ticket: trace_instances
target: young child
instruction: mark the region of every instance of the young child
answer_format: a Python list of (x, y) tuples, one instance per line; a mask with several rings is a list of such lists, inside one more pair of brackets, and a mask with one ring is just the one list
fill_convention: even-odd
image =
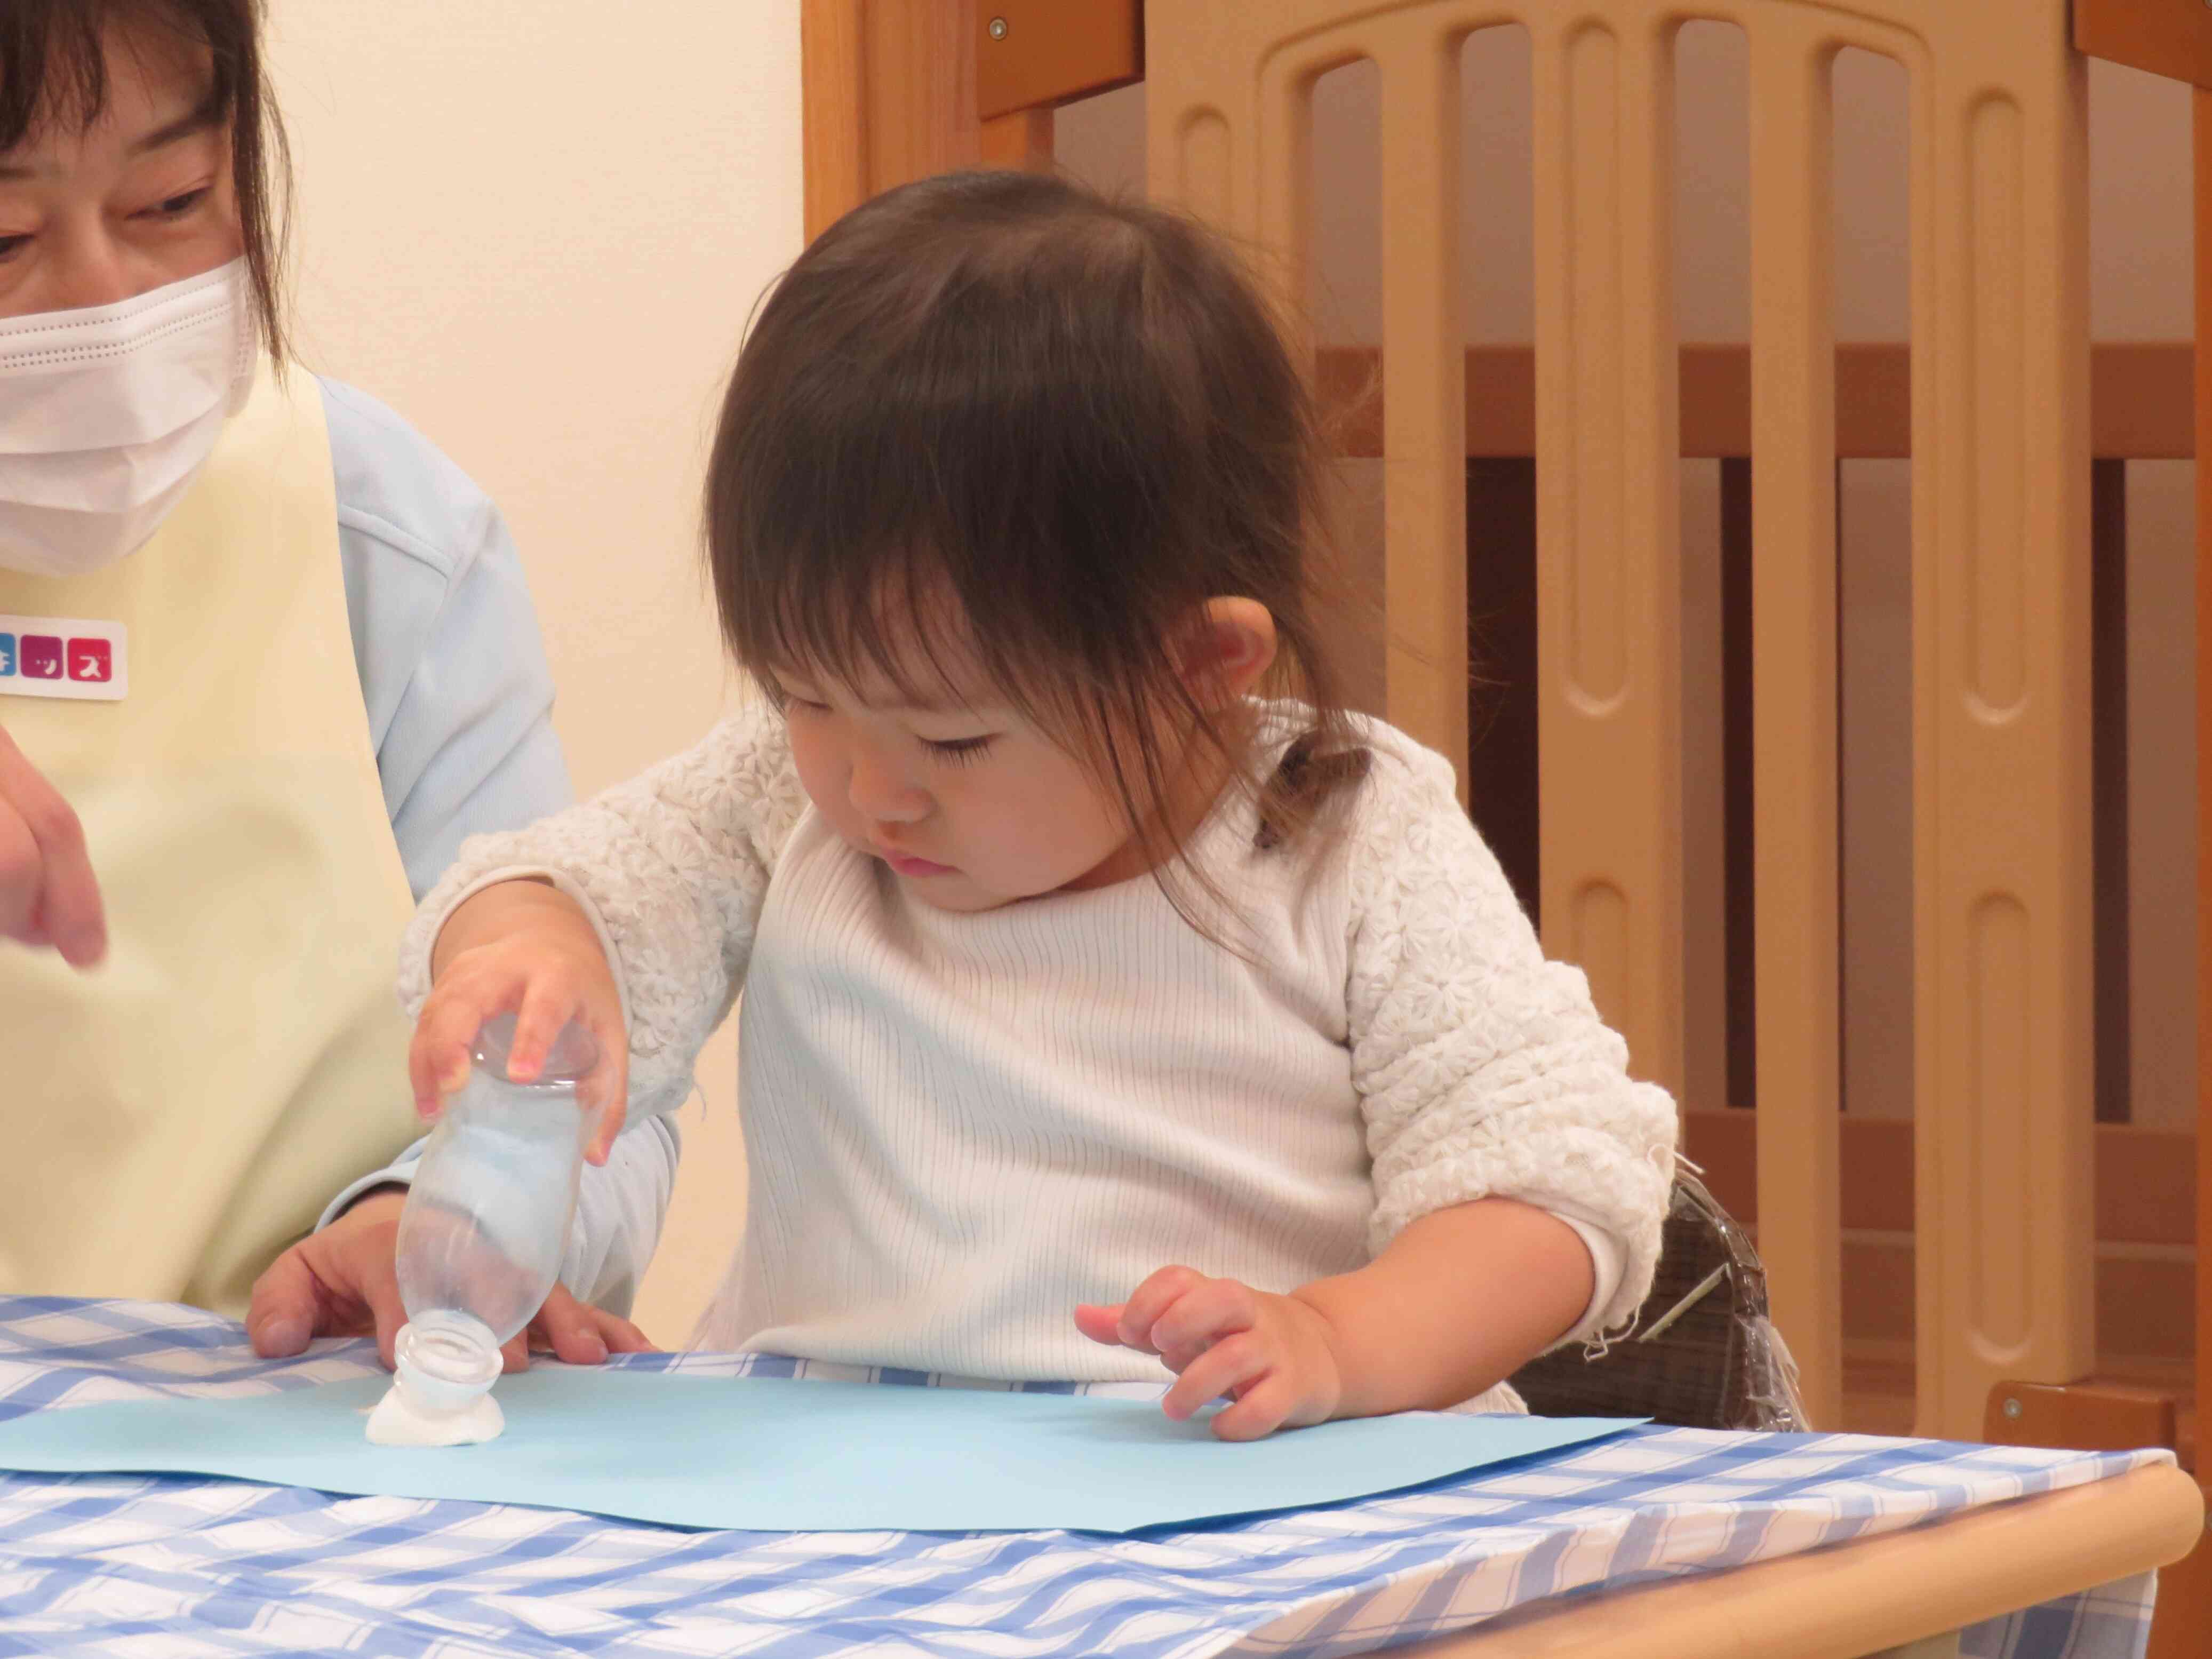
[(700, 1334), (710, 1345), (1000, 1379), (1130, 1380), (1179, 1372), (1165, 1407), (1177, 1419), (1227, 1395), (1213, 1431), (1236, 1439), (1331, 1418), (1421, 1407), (1520, 1408), (1504, 1379), (1541, 1350), (1623, 1324), (1648, 1289), (1673, 1169), (1675, 1114), (1663, 1091), (1632, 1081), (1577, 970), (1550, 963), (1455, 796), (1452, 768), (1389, 726), (1344, 713), (1322, 658), (1308, 568), (1324, 459), (1308, 392), (1264, 307), (1224, 249), (1188, 222), (1011, 172), (920, 182), (867, 203), (810, 246), (763, 307), (730, 385), (708, 471), (708, 554), (727, 642), (768, 699), (642, 777), (521, 833), (476, 839), (420, 911), (405, 949), (418, 1109), (459, 1084), (480, 1022), (519, 1009), (515, 1075), (530, 1077), (564, 1020), (584, 1021), (610, 1056), (594, 1085), (616, 1109), (666, 1113), (686, 1097), (696, 1054), (742, 988), (741, 1099), (750, 1177), (745, 1242)]

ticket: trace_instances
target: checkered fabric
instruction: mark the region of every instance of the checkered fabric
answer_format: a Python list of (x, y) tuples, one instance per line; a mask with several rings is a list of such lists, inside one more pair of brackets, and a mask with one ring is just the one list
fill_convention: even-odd
[[(2090, 1455), (1839, 1436), (1757, 1436), (1656, 1428), (1400, 1494), (1310, 1511), (1121, 1537), (1062, 1533), (1006, 1534), (703, 1533), (660, 1529), (572, 1513), (454, 1502), (349, 1498), (194, 1478), (0, 1476), (0, 1656), (97, 1653), (112, 1659), (225, 1659), (245, 1655), (496, 1656), (917, 1655), (985, 1659), (1077, 1654), (1170, 1659), (1231, 1654), (1334, 1659), (1474, 1626), (1512, 1607), (1782, 1555), (2118, 1474), (2165, 1454)], [(257, 1361), (235, 1323), (172, 1305), (0, 1297), (0, 1416), (149, 1395), (233, 1395), (307, 1387), (374, 1371), (366, 1342), (324, 1342), (293, 1362)], [(2140, 1659), (2154, 1588), (2148, 1575), (1978, 1626), (1966, 1644), (1974, 1659)], [(702, 1374), (821, 1376), (896, 1384), (944, 1380), (759, 1356), (639, 1356), (615, 1363)]]

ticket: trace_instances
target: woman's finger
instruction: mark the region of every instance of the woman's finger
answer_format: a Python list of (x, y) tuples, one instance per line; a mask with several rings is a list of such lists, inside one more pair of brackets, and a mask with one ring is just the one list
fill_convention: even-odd
[(606, 1360), (611, 1349), (593, 1316), (596, 1310), (580, 1304), (566, 1288), (556, 1284), (532, 1323), (532, 1331), (543, 1339), (543, 1345), (564, 1364), (596, 1365)]
[(359, 1281), (358, 1293), (368, 1307), (374, 1324), (380, 1358), (386, 1369), (396, 1369), (396, 1340), (407, 1319), (396, 1274), (396, 1230), (379, 1229), (365, 1231), (353, 1247), (360, 1253), (354, 1265)]
[[(33, 925), (71, 966), (83, 968), (96, 964), (106, 952), (106, 935), (103, 902), (77, 815), (22, 754), (5, 732), (0, 730), (0, 819), (11, 818), (20, 829), (0, 850), (0, 932), (23, 938)], [(34, 850), (27, 855), (20, 842), (25, 834)]]
[(611, 1352), (623, 1353), (659, 1352), (656, 1346), (641, 1328), (629, 1320), (603, 1310), (594, 1308), (589, 1310), (598, 1326), (600, 1335)]
[(254, 1285), (246, 1324), (255, 1354), (264, 1358), (290, 1358), (304, 1352), (314, 1334), (319, 1304), (317, 1278), (301, 1246), (295, 1246), (276, 1259)]

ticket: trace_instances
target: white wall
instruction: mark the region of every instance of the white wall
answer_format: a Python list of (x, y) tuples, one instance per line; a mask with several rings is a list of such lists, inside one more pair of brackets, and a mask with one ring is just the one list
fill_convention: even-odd
[[(591, 793), (696, 739), (733, 694), (698, 570), (696, 499), (714, 402), (755, 299), (801, 245), (798, 8), (788, 0), (690, 0), (642, 8), (554, 0), (276, 0), (272, 23), (272, 70), (296, 152), (298, 342), (308, 367), (360, 384), (416, 423), (487, 489), (509, 517), (537, 599), (559, 691), (556, 719), (580, 792)], [(704, 1098), (683, 1114), (689, 1142), (675, 1215), (639, 1311), (650, 1335), (678, 1345), (736, 1237), (744, 1194), (734, 1115), (734, 1037), (726, 1030), (702, 1064)]]
[[(1910, 774), (1897, 760), (1910, 746), (1909, 463), (1850, 463), (1844, 477), (1846, 1074), (1850, 1109), (1894, 1116), (1911, 1107)], [(2193, 558), (2190, 464), (2139, 463), (2130, 470), (2130, 783), (2135, 1121), (2185, 1126), (2195, 1117)], [(2090, 64), (2093, 333), (2100, 341), (2191, 337), (2191, 105), (2186, 87), (2104, 62)], [(1740, 30), (1699, 21), (1685, 27), (1678, 54), (1677, 316), (1685, 339), (1744, 340), (1748, 320), (1747, 58)], [(1683, 477), (1689, 933), (1686, 978), (1692, 1103), (1723, 1099), (1717, 468), (1686, 462)], [(1471, 340), (1525, 343), (1532, 334), (1529, 75), (1526, 31), (1501, 27), (1471, 36), (1463, 58), (1464, 312)], [(1847, 52), (1836, 66), (1837, 330), (1844, 340), (1900, 340), (1908, 335), (1905, 72), (1893, 61)], [(1314, 325), (1324, 340), (1376, 343), (1380, 334), (1376, 70), (1358, 62), (1322, 78), (1315, 94)], [(1056, 152), (1067, 171), (1112, 190), (1142, 191), (1144, 90), (1140, 84), (1063, 109), (1057, 118)], [(1379, 543), (1379, 463), (1344, 463), (1352, 518)]]

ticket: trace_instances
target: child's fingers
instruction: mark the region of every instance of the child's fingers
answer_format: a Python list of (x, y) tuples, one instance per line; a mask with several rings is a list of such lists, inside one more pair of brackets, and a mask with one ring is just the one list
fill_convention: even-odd
[(1118, 1327), (1126, 1304), (1079, 1304), (1074, 1310), (1074, 1321), (1080, 1334), (1094, 1342), (1110, 1346), (1122, 1346)]
[(1188, 1364), (1162, 1402), (1164, 1412), (1173, 1420), (1185, 1420), (1210, 1401), (1260, 1382), (1276, 1366), (1279, 1357), (1274, 1346), (1249, 1332), (1232, 1335), (1205, 1350)]
[(1216, 1437), (1224, 1441), (1241, 1442), (1261, 1439), (1283, 1427), (1291, 1419), (1297, 1395), (1290, 1378), (1279, 1370), (1250, 1387), (1237, 1401), (1212, 1418), (1209, 1425)]
[(509, 1340), (501, 1348), (502, 1374), (513, 1374), (526, 1370), (529, 1367), (528, 1349), (529, 1331), (526, 1331)]
[(513, 1082), (528, 1085), (541, 1075), (546, 1057), (561, 1032), (578, 1012), (580, 1000), (566, 975), (556, 972), (535, 974), (523, 990), (517, 1012), (515, 1033), (509, 1049), (507, 1076)]
[(599, 1129), (586, 1152), (586, 1160), (595, 1165), (604, 1165), (627, 1120), (629, 1040), (617, 1012), (612, 1017), (592, 1019), (588, 1028), (600, 1046), (601, 1058), (599, 1066), (580, 1091), (587, 1104), (596, 1105), (601, 1113)]
[(1253, 1329), (1257, 1319), (1257, 1302), (1249, 1286), (1231, 1279), (1200, 1279), (1184, 1291), (1152, 1322), (1149, 1340), (1174, 1369), (1182, 1370), (1178, 1357), (1185, 1360), (1224, 1339)]
[(486, 1005), (501, 1000), (465, 987), (440, 988), (422, 1008), (410, 1048), (409, 1070), (418, 1115), (426, 1119), (435, 1115), (444, 1096), (458, 1091), (467, 1082), (472, 1042), (484, 1019), (499, 1009)]
[(1123, 1305), (1118, 1328), (1121, 1343), (1152, 1354), (1161, 1352), (1152, 1338), (1152, 1327), (1176, 1299), (1203, 1281), (1203, 1276), (1188, 1267), (1174, 1266), (1159, 1270), (1147, 1278)]

